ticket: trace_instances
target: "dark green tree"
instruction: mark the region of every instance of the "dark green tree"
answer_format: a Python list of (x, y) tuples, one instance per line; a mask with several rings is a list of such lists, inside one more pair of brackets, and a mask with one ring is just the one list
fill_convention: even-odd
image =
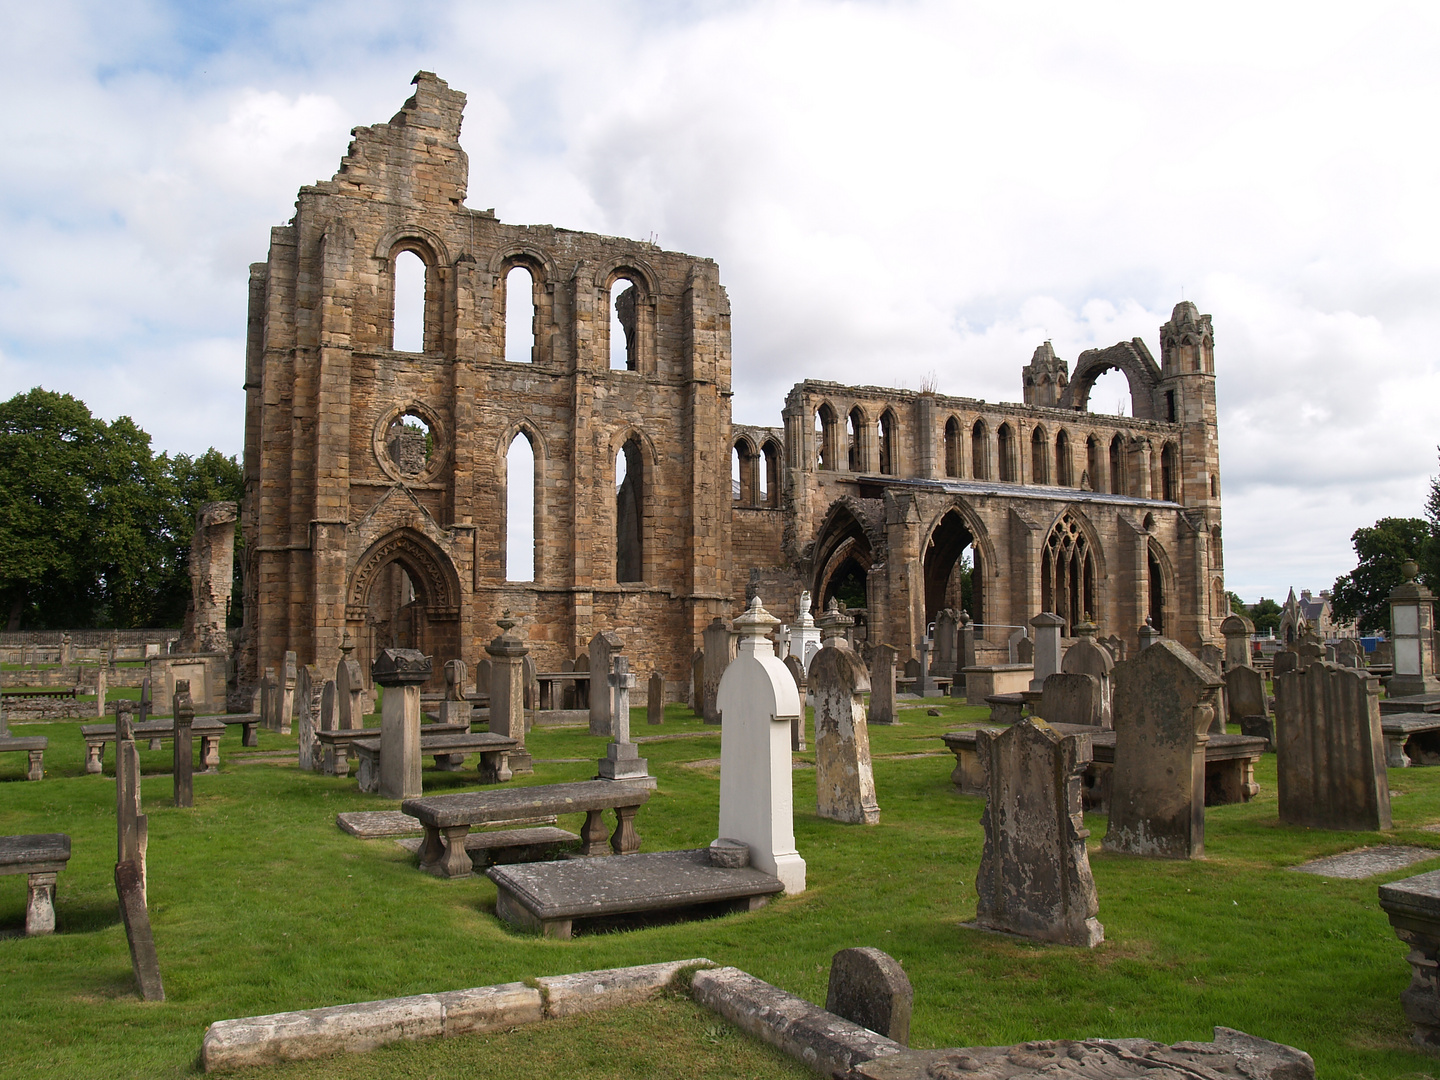
[[(164, 625), (180, 625), (184, 619), (191, 593), (188, 571), (189, 548), (197, 515), (205, 504), (220, 501), (240, 502), (243, 494), (242, 468), (235, 456), (225, 456), (212, 447), (203, 454), (194, 458), (182, 453), (166, 460), (166, 471), (173, 490), (166, 530), (170, 543), (165, 559), (168, 575), (157, 616)], [(235, 576), (232, 586), (232, 625), (239, 625), (242, 559), (240, 533), (237, 528), (235, 544)]]
[(1432, 477), (1426, 504), (1426, 519), (1429, 526), (1429, 537), (1421, 555), (1417, 560), (1422, 569), (1421, 577), (1433, 591), (1440, 583), (1440, 477)]
[[(1381, 518), (1374, 526), (1357, 529), (1351, 537), (1359, 562), (1354, 570), (1336, 579), (1332, 595), (1332, 609), (1339, 620), (1356, 620), (1362, 633), (1387, 629), (1389, 621), (1387, 599), (1392, 589), (1402, 581), (1401, 566), (1408, 558), (1421, 562), (1431, 542), (1431, 530), (1427, 521), (1417, 518)], [(1426, 585), (1434, 586), (1434, 580), (1425, 580)]]
[(1248, 609), (1247, 613), (1254, 624), (1257, 633), (1263, 634), (1274, 631), (1278, 631), (1282, 612), (1282, 606), (1274, 600), (1261, 597), (1259, 601)]
[(1232, 591), (1227, 591), (1226, 595), (1231, 613), (1249, 617), (1249, 609), (1242, 599), (1237, 594)]

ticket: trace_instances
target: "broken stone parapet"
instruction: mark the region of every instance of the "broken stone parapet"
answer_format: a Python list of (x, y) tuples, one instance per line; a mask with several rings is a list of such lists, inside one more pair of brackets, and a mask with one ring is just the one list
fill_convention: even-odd
[(1062, 735), (1044, 722), (1028, 719), (998, 733), (982, 729), (976, 732), (976, 745), (986, 783), (986, 807), (982, 817), (985, 841), (976, 884), (979, 897), (976, 921), (978, 927), (1090, 948), (1103, 941), (1103, 928), (1096, 918), (1098, 899), (1085, 843), (1090, 834), (1083, 824), (1081, 777), (1092, 758), (1090, 735)]

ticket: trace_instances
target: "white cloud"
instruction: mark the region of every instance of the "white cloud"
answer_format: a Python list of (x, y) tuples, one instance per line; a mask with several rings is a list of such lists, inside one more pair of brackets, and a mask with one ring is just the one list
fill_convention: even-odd
[(470, 96), (462, 140), (471, 157), (471, 206), (496, 208), (502, 219), (632, 235), (717, 259), (734, 307), (735, 418), (776, 424), (785, 390), (802, 377), (916, 386), (933, 370), (944, 393), (1017, 400), (1020, 367), (1046, 338), (1073, 364), (1080, 351), (1141, 335), (1158, 355), (1158, 327), (1182, 292), (1215, 318), (1229, 583), (1245, 597), (1326, 586), (1352, 563), (1348, 534), (1384, 514), (1418, 515), (1437, 440), (1428, 410), (1437, 386), (1440, 152), (1426, 138), (1440, 88), (1435, 17), (1419, 6), (1215, 4), (1196, 14), (1163, 6), (774, 3), (453, 5), (426, 13), (398, 3), (318, 3), (230, 16), (191, 14), (156, 3), (32, 6), (0, 16), (0, 85), (13, 105), (0, 123), (13, 162), (0, 181), (0, 394), (38, 383), (79, 393), (103, 416), (129, 411), (166, 449), (239, 451), (246, 271), (291, 211), (297, 187), (333, 174), (352, 125), (386, 121), (404, 99), (414, 69), (433, 69)]

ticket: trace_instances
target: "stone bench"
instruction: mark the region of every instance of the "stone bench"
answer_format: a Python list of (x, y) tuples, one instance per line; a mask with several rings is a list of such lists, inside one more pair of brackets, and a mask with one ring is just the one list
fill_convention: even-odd
[[(1206, 745), (1205, 806), (1249, 802), (1260, 790), (1254, 779), (1254, 767), (1263, 755), (1267, 740), (1254, 736), (1210, 734)], [(1116, 738), (1114, 731), (1084, 725), (1052, 724), (1051, 728), (1063, 735), (1084, 733), (1091, 736), (1093, 757), (1083, 776), (1083, 798), (1086, 811), (1106, 813), (1108, 809), (1110, 775), (1114, 762)], [(984, 796), (987, 790), (984, 775), (976, 749), (975, 730), (946, 733), (941, 738), (958, 760), (950, 779), (963, 794)]]
[(497, 886), (496, 914), (510, 925), (560, 939), (570, 939), (574, 922), (580, 920), (692, 909), (747, 911), (758, 908), (784, 889), (779, 879), (751, 867), (719, 867), (712, 864), (708, 849), (625, 855), (603, 860), (580, 859), (495, 867), (486, 872)]
[[(503, 829), (470, 833), (466, 836), (464, 848), (476, 870), (482, 870), (491, 865), (545, 861), (561, 857), (565, 851), (578, 845), (580, 837), (576, 834), (552, 825), (543, 825), (538, 827)], [(397, 841), (401, 846), (418, 855), (423, 842), (420, 838), (411, 837)]]
[(0, 837), (0, 875), (28, 874), (28, 898), (26, 912), (26, 936), (53, 933), (55, 926), (54, 896), (58, 873), (66, 868), (71, 852), (71, 838), (64, 834), (32, 834)]
[(1402, 768), (1414, 765), (1440, 765), (1440, 713), (1428, 712), (1382, 713), (1381, 727), (1386, 746), (1386, 765), (1392, 768)]
[(43, 779), (43, 756), (48, 744), (48, 738), (36, 736), (30, 737), (0, 736), (0, 753), (12, 752), (28, 754), (27, 780), (36, 781)]
[(225, 714), (211, 718), (220, 721), (228, 726), (239, 725), (242, 730), (242, 747), (258, 747), (258, 729), (261, 719), (257, 713), (248, 714)]
[[(351, 745), (357, 741), (379, 739), (381, 731), (380, 727), (368, 728), (340, 729), (328, 731), (318, 730), (314, 734), (323, 749), (322, 770), (325, 774), (341, 777), (348, 776)], [(448, 734), (464, 734), (469, 732), (470, 724), (465, 722), (421, 724), (420, 728), (421, 736)]]
[[(219, 772), (219, 743), (227, 727), (218, 717), (196, 717), (192, 725), (192, 737), (201, 738), (200, 773), (215, 774)], [(103, 774), (103, 754), (106, 743), (115, 741), (115, 724), (82, 725), (81, 733), (85, 741), (87, 753), (85, 768), (86, 774)], [(150, 750), (159, 749), (162, 741), (174, 738), (174, 719), (165, 719), (132, 724), (136, 742), (148, 740)]]
[(602, 816), (605, 810), (614, 809), (618, 820), (610, 845), (617, 855), (638, 852), (640, 839), (633, 826), (637, 810), (649, 799), (651, 788), (639, 782), (594, 780), (490, 791), (427, 796), (402, 801), (401, 811), (418, 819), (425, 832), (420, 851), (420, 869), (440, 877), (461, 878), (472, 876), (472, 862), (466, 851), (466, 837), (472, 827), (521, 818), (586, 812), (587, 818), (581, 834), (581, 856), (605, 855), (606, 828)]
[(1023, 717), (1026, 704), (1026, 694), (1019, 692), (1002, 694), (993, 694), (986, 697), (985, 702), (991, 709), (990, 720), (994, 723), (1012, 724), (1019, 723)]
[[(508, 764), (509, 753), (519, 747), (519, 740), (491, 733), (451, 733), (435, 735), (422, 735), (420, 742), (421, 756), (434, 755), (436, 768), (446, 771), (457, 771), (463, 768), (464, 756), (479, 753), (478, 771), (480, 783), (502, 783), (511, 779), (512, 774)], [(349, 749), (358, 758), (358, 782), (361, 792), (377, 793), (380, 786), (380, 740), (375, 738), (350, 741)]]

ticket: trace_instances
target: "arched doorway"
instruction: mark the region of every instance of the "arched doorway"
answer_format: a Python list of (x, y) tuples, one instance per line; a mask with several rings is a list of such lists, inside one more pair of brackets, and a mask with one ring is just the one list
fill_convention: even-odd
[(878, 557), (871, 533), (862, 519), (869, 513), (871, 517), (882, 512), (877, 500), (872, 510), (867, 500), (846, 500), (835, 503), (828, 513), (815, 542), (812, 563), (812, 593), (817, 611), (823, 611), (832, 599), (843, 602), (849, 612), (857, 620), (856, 633), (858, 641), (863, 636), (870, 617), (870, 573), (884, 557)]
[(967, 611), (975, 623), (984, 623), (984, 606), (982, 560), (980, 549), (962, 514), (956, 508), (946, 512), (932, 534), (924, 556), (925, 623), (927, 628), (942, 609), (949, 608)]
[(349, 631), (357, 643), (357, 656), (367, 677), (374, 658), (385, 648), (413, 648), (433, 658), (432, 682), (442, 680), (444, 663), (460, 656), (459, 627), (460, 588), (458, 576), (448, 556), (420, 532), (406, 528), (395, 531), (373, 544), (357, 563), (348, 593), (346, 614)]

